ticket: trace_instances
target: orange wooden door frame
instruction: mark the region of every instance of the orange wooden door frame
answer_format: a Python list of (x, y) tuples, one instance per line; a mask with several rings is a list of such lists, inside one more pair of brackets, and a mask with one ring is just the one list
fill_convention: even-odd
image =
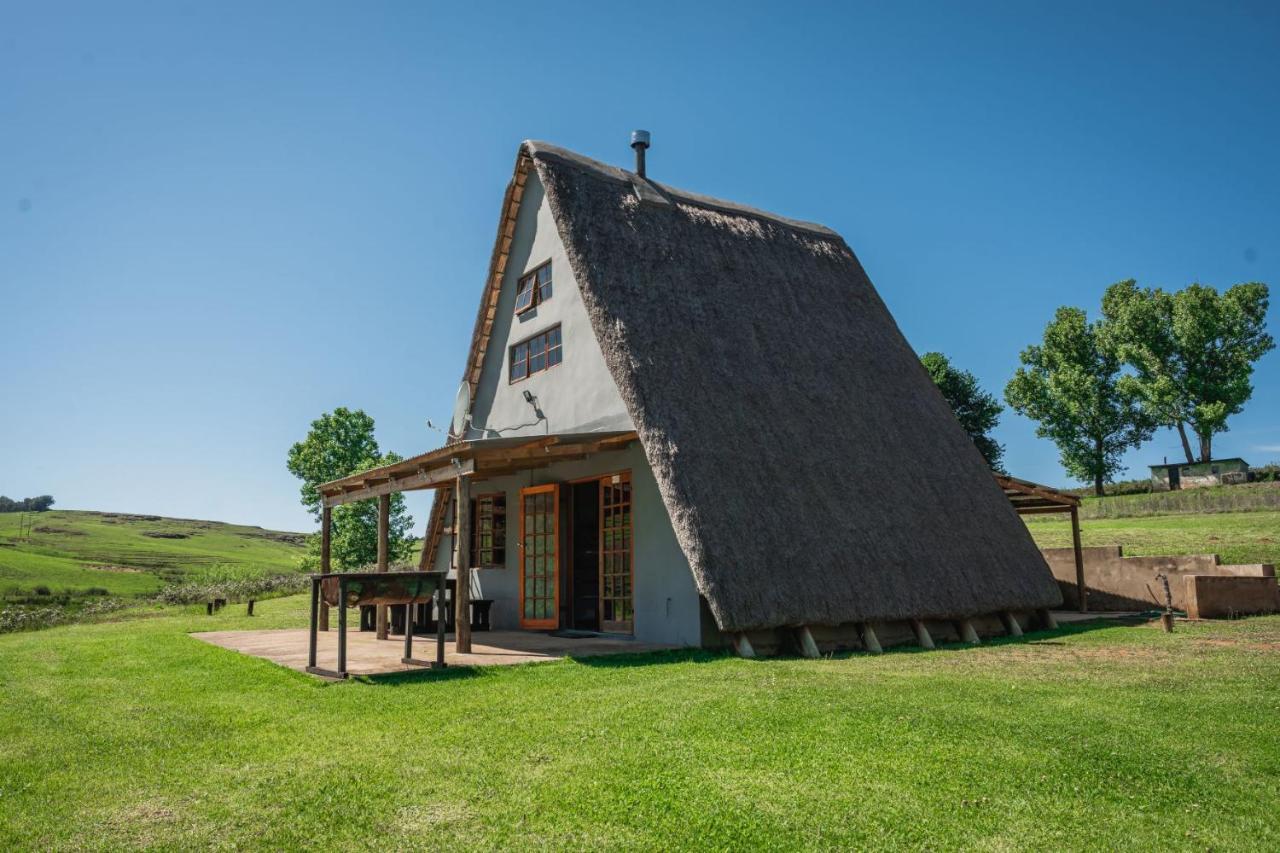
[[(519, 492), (519, 537), (518, 541), (519, 565), (519, 603), (520, 625), (522, 629), (555, 629), (559, 627), (559, 558), (560, 554), (559, 507), (559, 484), (522, 488)], [(540, 494), (550, 494), (552, 529), (550, 533), (550, 551), (543, 550), (544, 566), (549, 562), (549, 569), (544, 569), (543, 582), (551, 585), (552, 608), (550, 618), (526, 617), (526, 595), (527, 583), (525, 569), (530, 556), (527, 552), (526, 511), (526, 497)], [(540, 597), (535, 595), (535, 600), (546, 600), (546, 594)], [(546, 535), (533, 532), (533, 536)], [(532, 559), (536, 560), (538, 555), (534, 554)], [(536, 574), (534, 580), (536, 585), (538, 578)]]

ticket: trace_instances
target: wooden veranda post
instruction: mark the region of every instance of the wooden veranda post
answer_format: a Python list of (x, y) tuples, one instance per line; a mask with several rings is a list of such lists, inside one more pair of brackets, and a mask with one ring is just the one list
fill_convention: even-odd
[(470, 599), (470, 513), (469, 480), (458, 475), (455, 485), (454, 525), (456, 533), (454, 545), (455, 591), (455, 649), (458, 654), (471, 653)]
[(1073, 505), (1070, 511), (1072, 530), (1078, 602), (1079, 612), (1088, 612), (1087, 589), (1084, 576), (1083, 559), (1079, 525), (1078, 508)]
[[(377, 571), (381, 573), (389, 571), (388, 553), (390, 494), (379, 495), (378, 502), (377, 533)], [(376, 638), (380, 640), (388, 639), (388, 605), (376, 605)]]
[[(331, 573), (331, 541), (332, 509), (326, 504), (322, 509), (321, 536), (320, 573), (325, 574)], [(327, 632), (329, 628), (329, 605), (321, 599), (319, 606), (318, 629)]]

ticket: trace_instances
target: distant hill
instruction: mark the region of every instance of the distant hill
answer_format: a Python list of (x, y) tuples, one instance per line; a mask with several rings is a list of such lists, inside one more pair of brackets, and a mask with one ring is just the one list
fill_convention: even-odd
[(29, 537), (19, 540), (19, 514), (0, 514), (0, 598), (7, 601), (30, 600), (31, 596), (51, 593), (133, 595), (153, 592), (170, 583), (221, 575), (274, 575), (297, 571), (299, 558), (305, 554), (305, 535), (217, 522), (120, 513), (54, 510), (27, 517), (31, 530)]

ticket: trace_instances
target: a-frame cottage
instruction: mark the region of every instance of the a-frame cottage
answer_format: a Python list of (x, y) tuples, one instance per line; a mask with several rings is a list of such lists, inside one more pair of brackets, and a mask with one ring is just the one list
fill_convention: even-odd
[(412, 488), (438, 489), (421, 568), (470, 567), (457, 596), (489, 601), (494, 628), (618, 633), (644, 641), (692, 646), (735, 645), (741, 653), (787, 647), (813, 655), (819, 647), (865, 647), (1019, 631), (1062, 601), (1057, 585), (1019, 518), (899, 330), (849, 246), (832, 230), (672, 188), (644, 176), (644, 135), (634, 173), (538, 141), (521, 144), (506, 196), (464, 373), (466, 412), (459, 434), (440, 450), (323, 486), (326, 506)]

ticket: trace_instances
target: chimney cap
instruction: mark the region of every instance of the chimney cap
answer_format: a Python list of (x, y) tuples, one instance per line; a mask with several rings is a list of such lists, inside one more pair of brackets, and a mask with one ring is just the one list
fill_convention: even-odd
[(646, 148), (650, 147), (650, 131), (637, 129), (631, 132), (631, 147), (635, 147), (640, 146)]

